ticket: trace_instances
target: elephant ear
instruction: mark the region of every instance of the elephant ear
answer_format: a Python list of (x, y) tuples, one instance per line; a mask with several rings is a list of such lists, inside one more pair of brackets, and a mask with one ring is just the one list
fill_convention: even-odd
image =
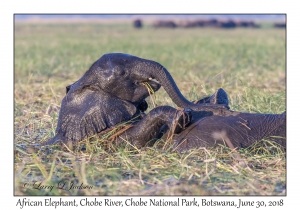
[(78, 82), (76, 82), (62, 101), (61, 109), (59, 115), (58, 123), (56, 131), (61, 140), (65, 142), (70, 140), (76, 142), (100, 132), (119, 123), (128, 121), (129, 120), (139, 113), (135, 105), (127, 101), (118, 98), (105, 92), (97, 87), (89, 86), (85, 86), (85, 88), (77, 89), (73, 87), (76, 87)]
[(66, 93), (69, 93), (69, 91), (72, 93), (84, 91), (82, 90), (86, 88), (98, 87), (98, 83), (99, 79), (98, 80), (97, 74), (96, 74), (94, 69), (90, 69), (85, 72), (85, 73), (79, 80), (70, 85), (66, 87)]

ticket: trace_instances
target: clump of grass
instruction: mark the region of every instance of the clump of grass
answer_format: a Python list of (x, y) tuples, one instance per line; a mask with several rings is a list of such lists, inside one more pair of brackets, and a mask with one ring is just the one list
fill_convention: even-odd
[(156, 101), (155, 92), (151, 86), (148, 82), (143, 82), (142, 84), (146, 87), (149, 93), (150, 98), (153, 106), (154, 108), (158, 105), (156, 105)]

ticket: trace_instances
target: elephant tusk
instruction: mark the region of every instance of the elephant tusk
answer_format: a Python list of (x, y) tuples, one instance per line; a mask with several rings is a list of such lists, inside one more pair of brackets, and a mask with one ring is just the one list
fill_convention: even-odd
[(157, 79), (154, 79), (150, 77), (149, 79), (148, 77), (148, 80), (153, 82), (160, 83)]

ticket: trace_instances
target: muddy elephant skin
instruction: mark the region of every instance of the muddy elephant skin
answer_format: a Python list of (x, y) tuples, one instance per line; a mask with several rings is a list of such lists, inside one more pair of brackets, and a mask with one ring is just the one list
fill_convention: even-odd
[(286, 114), (285, 112), (281, 114), (264, 114), (242, 113), (235, 116), (228, 116), (224, 117), (220, 116), (209, 116), (193, 120), (194, 122), (186, 129), (179, 134), (175, 134), (173, 140), (174, 143), (173, 148), (178, 151), (183, 151), (195, 148), (204, 147), (209, 147), (213, 146), (217, 143), (229, 146), (227, 141), (229, 140), (234, 148), (245, 148), (262, 139), (272, 137), (272, 139), (285, 148), (286, 146)]
[[(149, 134), (159, 130), (159, 127), (154, 128), (150, 125), (157, 125), (159, 118), (151, 118), (151, 116), (157, 112), (157, 108), (152, 110), (145, 120), (144, 118), (134, 126), (134, 129), (126, 131), (120, 136), (128, 138), (126, 139), (135, 139), (134, 142), (144, 141), (150, 141), (154, 137), (159, 137), (165, 140), (170, 140), (174, 151), (185, 151), (190, 149), (194, 149), (202, 147), (211, 147), (217, 144), (222, 144), (234, 148), (244, 148), (249, 146), (256, 142), (267, 138), (276, 142), (284, 148), (286, 147), (286, 112), (279, 114), (264, 114), (235, 112), (237, 115), (220, 116), (208, 111), (203, 111), (185, 110), (183, 118), (175, 117), (180, 120), (179, 125), (182, 129), (172, 130), (173, 123), (171, 123), (174, 118), (175, 108), (169, 107), (159, 111), (161, 111), (165, 114), (163, 119), (169, 119), (170, 123), (166, 124), (159, 124), (161, 135), (152, 135), (149, 139)], [(228, 104), (229, 102), (227, 94), (221, 87), (211, 96), (193, 102), (195, 103)]]
[[(269, 135), (275, 135), (277, 130), (273, 128), (280, 124), (280, 129), (285, 131), (285, 121), (276, 115), (246, 114), (228, 110), (228, 101), (227, 94), (221, 88), (214, 97), (192, 102), (188, 101), (181, 93), (167, 69), (157, 62), (122, 53), (110, 53), (104, 55), (93, 64), (78, 81), (66, 87), (67, 92), (62, 102), (55, 136), (42, 145), (53, 144), (59, 142), (77, 142), (134, 118), (138, 119), (133, 126), (116, 138), (116, 144), (126, 141), (138, 147), (143, 147), (151, 140), (160, 138), (164, 132), (174, 127), (174, 147), (179, 151), (205, 146), (210, 146), (216, 142), (212, 137), (214, 133), (225, 131), (228, 136), (238, 147), (245, 146), (252, 142), (259, 140)], [(145, 100), (150, 94), (144, 85), (145, 81), (156, 91), (162, 86), (175, 104), (183, 109), (178, 110), (168, 106), (160, 106), (150, 111), (146, 116), (143, 112), (149, 107)]]
[[(111, 127), (134, 118), (147, 109), (147, 105), (144, 99), (150, 95), (143, 83), (147, 82), (155, 92), (162, 85), (172, 100), (180, 107), (185, 107), (200, 111), (212, 111), (216, 114), (223, 115), (230, 115), (235, 113), (230, 111), (227, 106), (216, 104), (195, 104), (187, 100), (181, 93), (169, 72), (162, 65), (157, 62), (122, 53), (110, 53), (104, 55), (95, 62), (85, 73), (80, 79), (71, 85), (67, 86), (67, 92), (62, 101), (55, 137), (44, 144), (52, 144), (61, 141), (65, 142), (68, 141), (77, 142)], [(154, 81), (155, 78), (160, 84)]]

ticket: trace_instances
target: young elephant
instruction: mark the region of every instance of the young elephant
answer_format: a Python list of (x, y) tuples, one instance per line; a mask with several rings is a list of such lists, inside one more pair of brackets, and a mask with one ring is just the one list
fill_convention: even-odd
[[(180, 130), (174, 133), (169, 133), (171, 130), (170, 124), (164, 124), (160, 130), (162, 138), (166, 140), (172, 135), (172, 145), (174, 150), (181, 151), (203, 147), (210, 147), (217, 143), (225, 144), (231, 147), (245, 148), (262, 139), (270, 137), (285, 148), (286, 146), (286, 113), (278, 114), (257, 114), (236, 112), (236, 115), (222, 116), (214, 115), (213, 112), (203, 111), (195, 111), (191, 110), (188, 115), (184, 115), (179, 124), (187, 127), (182, 130)], [(126, 131), (120, 135), (118, 139), (122, 139), (126, 138), (131, 143), (136, 143), (142, 140), (143, 144), (155, 137), (147, 135), (158, 130), (158, 128), (151, 127), (151, 124), (160, 120), (154, 117), (150, 123), (149, 118), (143, 119), (135, 125), (134, 129)], [(196, 101), (195, 103), (228, 104), (228, 98), (226, 92), (220, 88), (212, 96)], [(166, 118), (172, 118), (174, 115), (174, 108), (170, 107), (167, 109), (171, 112), (166, 112)], [(183, 121), (186, 117), (188, 123), (184, 125)], [(154, 114), (157, 112), (154, 108), (150, 113)]]
[[(145, 146), (150, 140), (160, 138), (166, 130), (173, 128), (176, 135), (175, 142), (175, 148), (187, 149), (204, 145), (193, 140), (188, 140), (189, 143), (183, 147), (179, 147), (182, 142), (182, 136), (192, 139), (189, 135), (193, 134), (195, 140), (202, 135), (202, 127), (190, 125), (188, 129), (181, 134), (180, 133), (186, 126), (198, 120), (202, 122), (208, 119), (219, 119), (213, 126), (223, 128), (222, 120), (229, 123), (240, 118), (241, 113), (228, 110), (228, 100), (227, 95), (224, 90), (220, 89), (212, 96), (195, 102), (191, 102), (184, 98), (168, 71), (162, 66), (156, 62), (121, 53), (113, 53), (104, 55), (92, 65), (88, 71), (77, 81), (73, 84), (67, 87), (67, 92), (62, 102), (55, 137), (41, 145), (52, 144), (59, 142), (77, 142), (134, 118), (139, 120), (133, 126), (118, 136), (115, 141), (116, 144), (127, 141), (138, 147)], [(175, 104), (185, 109), (180, 111), (168, 106), (163, 106), (151, 110), (145, 117), (143, 113), (148, 107), (145, 99), (150, 94), (143, 84), (144, 82), (148, 83), (155, 92), (162, 85)], [(258, 140), (260, 136), (256, 132), (249, 134), (256, 136)], [(159, 80), (160, 84), (154, 82), (153, 79)], [(208, 137), (207, 141), (212, 142)], [(250, 120), (254, 119), (245, 117)]]
[(188, 149), (203, 147), (210, 147), (217, 143), (224, 144), (230, 147), (245, 148), (256, 142), (265, 138), (271, 138), (285, 148), (286, 146), (286, 114), (285, 112), (281, 114), (261, 114), (241, 113), (235, 116), (227, 116), (225, 117), (212, 115), (199, 118), (186, 129), (179, 134), (175, 134), (173, 137), (173, 146), (174, 150), (181, 151), (190, 150)]
[[(182, 95), (170, 74), (163, 66), (156, 62), (121, 53), (111, 53), (104, 55), (96, 61), (82, 77), (72, 85), (67, 86), (67, 92), (62, 101), (55, 137), (43, 144), (53, 144), (59, 141), (66, 142), (77, 142), (121, 123), (125, 122), (138, 116), (148, 108), (145, 99), (150, 94), (143, 84), (147, 82), (155, 92), (162, 85), (171, 98), (179, 107), (188, 108), (198, 111), (210, 111), (217, 115), (234, 115), (235, 113), (229, 110), (226, 105), (204, 103), (198, 104), (190, 102)], [(163, 120), (158, 122), (157, 128), (161, 123), (170, 124), (176, 111), (177, 110), (165, 107), (159, 107), (150, 112), (151, 121), (153, 117)], [(173, 115), (168, 118), (165, 112), (166, 108)], [(185, 115), (189, 115), (189, 110), (185, 110)], [(153, 79), (159, 80), (160, 84), (154, 82)], [(176, 120), (180, 120), (180, 116)], [(154, 132), (159, 133), (159, 130)]]

